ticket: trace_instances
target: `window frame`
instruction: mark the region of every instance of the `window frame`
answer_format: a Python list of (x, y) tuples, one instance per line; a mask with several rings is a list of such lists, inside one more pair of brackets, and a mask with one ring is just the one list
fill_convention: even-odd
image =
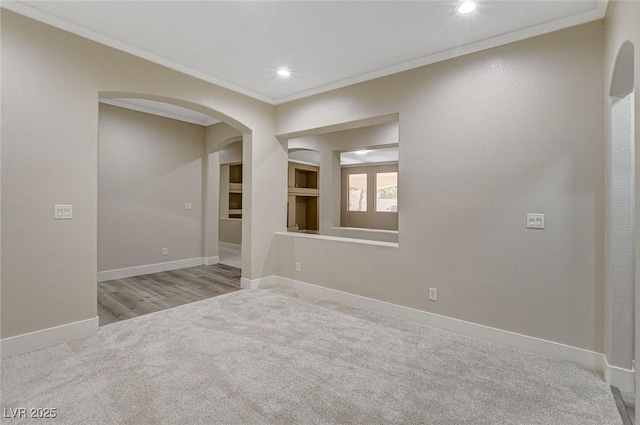
[[(399, 215), (397, 211), (377, 211), (377, 184), (376, 173), (396, 172), (398, 177), (398, 184), (400, 177), (398, 163), (393, 163), (377, 163), (369, 164), (347, 165), (341, 167), (341, 180), (340, 185), (341, 191), (340, 198), (340, 227), (345, 227), (365, 229), (391, 230), (398, 231), (398, 219)], [(350, 175), (367, 173), (367, 211), (349, 211), (349, 186), (348, 181)]]

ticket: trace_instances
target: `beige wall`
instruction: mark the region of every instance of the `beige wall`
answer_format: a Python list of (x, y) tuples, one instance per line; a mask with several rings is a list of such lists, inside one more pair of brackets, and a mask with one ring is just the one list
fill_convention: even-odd
[[(107, 105), (100, 104), (98, 149), (98, 271), (110, 270), (193, 258), (202, 257), (202, 186), (203, 158), (205, 151), (205, 127)], [(185, 210), (185, 203), (192, 203), (191, 211)], [(163, 257), (162, 250), (166, 246), (169, 255)]]
[[(465, 56), (277, 106), (277, 131), (281, 140), (315, 129), (397, 114), (399, 118), (400, 158), (400, 188), (401, 197), (399, 222), (400, 242), (397, 248), (279, 235), (277, 273), (289, 278), (600, 352), (603, 348), (603, 211), (604, 135), (602, 22), (596, 22)], [(546, 213), (546, 230), (525, 229), (527, 212)], [(428, 302), (428, 287), (438, 287), (438, 302)], [(293, 262), (301, 262), (302, 273), (294, 273)]]
[(220, 150), (220, 164), (225, 164), (242, 163), (242, 141), (236, 141), (238, 142), (233, 142)]
[[(640, 96), (638, 96), (638, 83), (640, 79), (640, 3), (633, 1), (610, 1), (604, 23), (604, 87), (603, 94), (605, 105), (607, 152), (612, 152), (611, 127), (611, 112), (615, 96), (611, 96), (612, 90), (613, 76), (617, 57), (624, 42), (632, 42), (635, 57), (633, 73), (628, 76), (632, 82), (635, 78), (635, 92), (630, 100), (635, 106), (634, 119), (635, 130), (632, 134), (635, 144), (635, 241), (640, 240), (638, 231), (640, 220), (639, 190), (640, 184), (640, 173), (638, 169), (640, 149)], [(637, 283), (636, 289), (618, 285), (608, 280), (605, 295), (607, 301), (605, 353), (610, 364), (621, 367), (628, 368), (633, 355), (633, 305), (630, 301), (630, 295), (638, 298)], [(636, 315), (635, 336), (636, 352), (639, 352), (640, 337), (637, 336), (640, 329), (640, 321)], [(637, 249), (635, 250), (635, 276), (640, 276), (640, 263)], [(640, 304), (637, 300), (635, 311), (639, 311)], [(607, 170), (609, 174), (615, 175), (615, 170)], [(607, 237), (611, 237), (611, 230), (609, 227)]]
[(232, 142), (224, 147), (220, 148), (224, 143), (237, 139), (237, 135), (233, 136), (219, 131), (215, 137), (210, 138), (211, 146), (220, 149), (214, 154), (218, 155), (219, 166), (216, 171), (211, 170), (218, 173), (220, 200), (218, 228), (218, 238), (219, 242), (229, 243), (238, 245), (242, 245), (242, 220), (235, 218), (228, 218), (228, 195), (229, 171), (228, 164), (241, 163), (243, 158), (243, 153), (242, 140)]
[[(2, 272), (0, 334), (2, 338), (96, 317), (98, 141), (98, 95), (149, 97), (193, 108), (223, 119), (243, 134), (245, 174), (243, 236), (243, 276), (250, 279), (276, 274), (332, 288), (592, 350), (604, 351), (604, 183), (606, 102), (602, 102), (618, 46), (626, 38), (638, 45), (638, 2), (610, 2), (604, 37), (601, 21), (530, 39), (281, 105), (275, 108), (266, 104), (2, 10), (2, 77), (1, 264)], [(400, 192), (417, 194), (401, 201), (400, 231), (402, 238), (398, 248), (272, 234), (285, 229), (287, 152), (273, 135), (284, 141), (295, 136), (388, 121), (391, 116), (398, 118), (401, 147)], [(545, 212), (547, 228), (543, 231), (525, 230), (526, 212)], [(74, 204), (74, 221), (52, 221), (54, 203)], [(439, 302), (427, 302), (427, 287), (439, 288)], [(302, 262), (302, 273), (293, 273), (293, 262)], [(636, 123), (640, 109), (636, 96)]]
[(242, 139), (242, 133), (233, 127), (222, 122), (206, 127), (206, 136), (207, 151), (212, 152), (219, 151), (231, 143)]
[[(274, 231), (285, 230), (286, 204), (286, 172), (287, 152), (274, 136), (274, 108), (269, 105), (68, 33), (3, 10), (1, 20), (2, 78), (1, 85), (2, 131), (2, 276), (1, 337), (4, 338), (96, 317), (98, 142), (98, 96), (133, 96), (164, 100), (211, 114), (238, 129), (244, 136), (244, 163), (248, 165), (244, 195), (248, 212), (243, 221), (243, 277), (250, 279), (272, 275), (274, 260), (272, 248)], [(69, 221), (53, 221), (53, 206), (57, 203), (73, 204), (74, 219)], [(283, 187), (282, 193), (273, 193), (272, 187)], [(259, 214), (250, 214), (253, 207)]]
[(220, 219), (219, 230), (219, 242), (240, 245), (242, 244), (242, 219)]

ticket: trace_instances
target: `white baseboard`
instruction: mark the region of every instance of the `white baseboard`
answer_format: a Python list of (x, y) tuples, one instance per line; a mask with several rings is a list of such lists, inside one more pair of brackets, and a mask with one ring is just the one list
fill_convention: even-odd
[(246, 278), (241, 278), (241, 289), (267, 289), (276, 285), (276, 276), (270, 276), (251, 280)]
[(236, 249), (240, 250), (242, 246), (241, 244), (237, 244), (225, 242), (219, 242), (218, 244), (220, 248), (221, 247), (232, 249)]
[(216, 258), (219, 257), (210, 257), (206, 258), (200, 257), (195, 258), (152, 264), (98, 272), (98, 282), (106, 281), (137, 276), (153, 273), (168, 271), (197, 266), (205, 265), (207, 259)]
[(457, 319), (357, 295), (277, 276), (274, 279), (279, 286), (291, 288), (315, 296), (404, 319), (484, 340), (498, 343), (536, 353), (558, 360), (568, 361), (592, 368), (603, 372), (604, 360), (603, 354), (576, 347), (524, 335)]
[(53, 345), (94, 333), (98, 330), (99, 320), (97, 316), (93, 318), (71, 323), (11, 337), (0, 340), (0, 349), (1, 357), (7, 357), (31, 351)]
[(214, 265), (219, 263), (219, 256), (213, 256), (211, 257), (205, 257), (204, 260), (204, 265)]
[(635, 393), (635, 371), (609, 365), (603, 354), (604, 360), (604, 378), (606, 383), (616, 386), (622, 391), (633, 393)]

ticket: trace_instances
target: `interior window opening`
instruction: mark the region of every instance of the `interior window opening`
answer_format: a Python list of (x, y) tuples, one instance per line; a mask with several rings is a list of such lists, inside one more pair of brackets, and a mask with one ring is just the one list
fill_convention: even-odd
[(369, 147), (340, 152), (341, 178), (341, 184), (342, 188), (340, 226), (347, 228), (394, 231), (398, 231), (398, 162), (399, 154), (398, 145), (379, 147)]

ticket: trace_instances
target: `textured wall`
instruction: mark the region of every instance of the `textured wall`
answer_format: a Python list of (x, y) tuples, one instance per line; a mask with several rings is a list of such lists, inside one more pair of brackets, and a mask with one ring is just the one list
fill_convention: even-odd
[[(301, 134), (312, 129), (393, 114), (399, 114), (400, 184), (399, 248), (392, 248), (305, 238), (279, 237), (278, 273), (286, 277), (599, 352), (603, 350), (604, 121), (603, 92), (603, 36), (601, 21), (495, 48), (277, 106), (277, 134)], [(546, 213), (546, 230), (528, 230), (525, 225), (527, 212)], [(428, 301), (428, 287), (438, 287), (439, 301)], [(293, 272), (293, 262), (302, 262), (302, 273)]]
[[(68, 33), (3, 10), (1, 18), (2, 78), (1, 84), (2, 98), (2, 271), (1, 337), (4, 338), (96, 317), (98, 142), (98, 99), (101, 93), (121, 97), (129, 93), (158, 100), (171, 99), (178, 104), (211, 114), (247, 134), (244, 155), (245, 164), (261, 164), (247, 173), (246, 193), (248, 212), (252, 206), (261, 212), (258, 216), (247, 215), (243, 235), (251, 252), (243, 256), (243, 275), (249, 279), (273, 274), (272, 232), (286, 229), (286, 191), (274, 194), (271, 187), (286, 187), (286, 170), (279, 171), (278, 164), (286, 164), (287, 152), (274, 136), (274, 107)], [(56, 202), (74, 204), (74, 219), (70, 221), (53, 221), (53, 206)]]
[[(621, 155), (623, 159), (629, 138), (634, 141), (635, 159), (635, 224), (640, 222), (638, 203), (639, 198), (640, 174), (637, 168), (640, 145), (640, 97), (637, 89), (640, 78), (640, 54), (638, 48), (640, 44), (640, 3), (632, 1), (609, 1), (604, 24), (604, 86), (603, 95), (606, 106), (606, 150), (610, 153), (608, 175), (623, 175), (626, 171), (621, 167), (632, 165), (619, 162)], [(633, 242), (639, 241), (638, 226), (631, 230), (628, 222), (615, 225), (609, 221), (607, 231), (607, 241), (622, 240), (616, 234), (621, 235), (627, 246), (608, 246), (607, 264), (609, 271), (605, 294), (607, 307), (605, 328), (606, 332), (605, 353), (610, 364), (629, 369), (633, 353), (633, 335), (634, 329), (633, 318), (634, 304), (631, 300), (636, 292), (631, 285), (636, 286), (635, 277), (640, 275), (640, 261), (638, 261), (638, 248), (635, 249), (635, 276), (620, 276), (613, 271), (619, 269), (620, 263), (628, 269), (630, 260), (628, 256), (630, 232), (635, 232)], [(614, 73), (621, 48), (626, 43), (631, 43), (631, 52), (635, 57), (621, 70), (623, 78), (614, 79)], [(619, 121), (625, 115), (632, 123), (632, 133), (625, 136), (626, 130), (613, 123), (615, 115)], [(628, 182), (620, 181), (614, 186), (611, 180), (607, 191), (613, 195), (615, 191), (631, 189)], [(622, 100), (618, 99), (620, 90), (627, 91), (634, 83), (635, 79), (635, 93)], [(627, 208), (620, 209), (611, 202), (609, 214), (624, 214), (629, 212)], [(622, 253), (623, 257), (615, 258), (616, 252)], [(635, 330), (640, 329), (637, 316)], [(636, 332), (636, 347), (640, 342)]]
[[(99, 122), (98, 233), (98, 271), (102, 271), (172, 261), (202, 257), (202, 186), (203, 158), (205, 151), (205, 127), (101, 104)], [(163, 257), (161, 249), (167, 247), (169, 255)], [(185, 203), (192, 203), (192, 210), (185, 210)]]

